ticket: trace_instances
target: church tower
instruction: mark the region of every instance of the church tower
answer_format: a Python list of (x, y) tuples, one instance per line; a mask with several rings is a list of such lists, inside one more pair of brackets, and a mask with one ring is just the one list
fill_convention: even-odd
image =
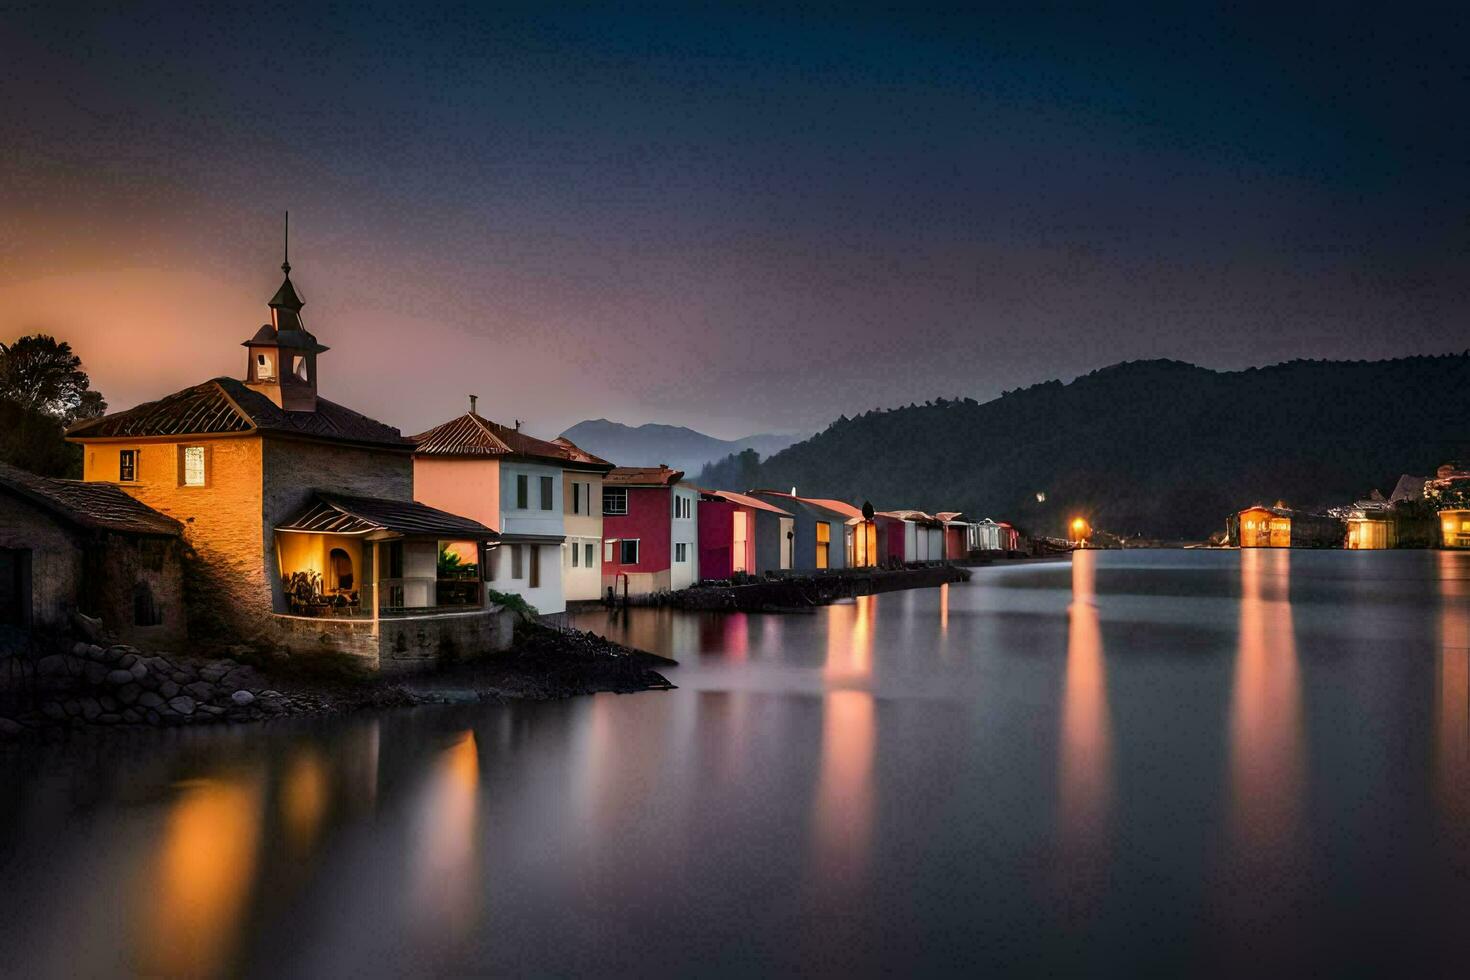
[(265, 395), (285, 411), (313, 412), (317, 406), (317, 355), (328, 350), (304, 326), (301, 315), (304, 302), (300, 299), (290, 278), (289, 241), (288, 237), (282, 267), (285, 279), (269, 303), (271, 321), (261, 326), (254, 336), (242, 344), (249, 350), (245, 385)]

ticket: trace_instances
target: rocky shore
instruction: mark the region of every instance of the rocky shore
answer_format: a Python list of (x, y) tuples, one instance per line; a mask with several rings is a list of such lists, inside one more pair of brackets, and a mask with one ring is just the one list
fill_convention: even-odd
[(0, 659), (0, 738), (15, 738), (67, 729), (183, 726), (229, 722), (258, 722), (284, 716), (434, 703), (520, 699), (545, 700), (599, 692), (629, 693), (673, 687), (658, 671), (675, 662), (622, 646), (595, 635), (522, 623), (511, 650), (494, 656), (460, 662), (430, 673), (390, 679), (333, 672), (238, 647), (227, 656), (209, 657), (145, 652), (123, 644), (106, 644), (80, 639), (54, 638), (36, 655), (26, 656), (14, 651)]
[(665, 604), (686, 610), (703, 611), (792, 612), (806, 611), (842, 599), (897, 590), (935, 587), (947, 583), (968, 581), (972, 574), (965, 568), (947, 563), (915, 567), (839, 569), (821, 573), (735, 583), (704, 583), (676, 592), (658, 594), (647, 599), (645, 604)]

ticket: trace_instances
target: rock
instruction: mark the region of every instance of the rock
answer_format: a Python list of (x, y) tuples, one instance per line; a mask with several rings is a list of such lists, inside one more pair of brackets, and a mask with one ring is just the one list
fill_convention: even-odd
[(151, 708), (146, 710), (145, 717), (150, 724), (157, 725), (161, 723), (162, 715), (156, 710)]
[(72, 655), (81, 658), (87, 658), (92, 645), (85, 642), (78, 641), (73, 646), (71, 651)]
[(81, 707), (79, 702), (75, 699), (69, 699), (62, 703), (62, 706), (68, 716), (73, 717), (79, 716), (81, 712)]
[(173, 665), (167, 659), (162, 656), (155, 656), (144, 658), (142, 662), (146, 665), (149, 670), (164, 674), (171, 673), (174, 669)]
[(121, 710), (121, 705), (117, 699), (109, 694), (103, 694), (98, 699), (104, 713), (112, 712), (114, 713)]
[(188, 716), (192, 715), (196, 708), (196, 703), (192, 698), (186, 695), (178, 695), (168, 701), (168, 707), (173, 711), (181, 715)]
[(255, 700), (255, 695), (247, 690), (236, 690), (231, 696), (231, 700), (234, 705), (241, 707), (245, 707), (251, 705)]
[(94, 685), (99, 685), (106, 682), (109, 671), (106, 665), (100, 663), (90, 662), (86, 664), (83, 673), (84, 680), (87, 684)]
[(219, 685), (227, 691), (236, 691), (249, 686), (255, 679), (256, 675), (254, 669), (249, 667), (238, 667), (225, 674), (219, 681)]
[(9, 718), (0, 717), (0, 736), (13, 737), (21, 733), (26, 729), (21, 724)]
[(48, 718), (59, 721), (66, 717), (66, 713), (62, 705), (55, 701), (50, 701), (43, 704), (41, 708), (42, 713)]
[(198, 705), (198, 711), (208, 715), (218, 717), (224, 714), (226, 709), (222, 707), (206, 704)]
[(87, 655), (88, 659), (96, 662), (103, 663), (110, 662), (107, 655), (108, 651), (100, 646), (94, 644), (88, 646)]
[(151, 691), (144, 691), (137, 697), (137, 703), (142, 707), (146, 709), (155, 709), (163, 706), (166, 702), (165, 698), (158, 693)]
[(147, 690), (157, 690), (162, 684), (168, 681), (162, 681), (158, 675), (152, 672), (150, 672), (138, 679), (138, 683)]
[(92, 642), (98, 641), (102, 634), (102, 621), (98, 618), (92, 617), (76, 611), (71, 617), (71, 625), (77, 634)]
[(119, 724), (123, 719), (119, 713), (105, 712), (98, 716), (96, 720), (100, 723), (105, 724)]
[(199, 669), (198, 674), (201, 679), (213, 683), (219, 681), (231, 668), (219, 665), (209, 665)]
[(175, 684), (182, 685), (190, 683), (196, 679), (192, 673), (182, 669), (177, 669), (169, 676)]
[(85, 697), (80, 700), (80, 710), (83, 717), (87, 720), (95, 720), (102, 712), (101, 706), (97, 699), (89, 697)]
[(130, 724), (139, 724), (143, 719), (143, 715), (137, 708), (127, 708), (121, 714), (123, 722)]
[(135, 679), (133, 674), (129, 671), (124, 669), (114, 669), (106, 673), (106, 681), (111, 685), (116, 686), (120, 686), (133, 683)]
[(140, 661), (136, 661), (128, 670), (135, 679), (140, 679), (149, 674), (149, 670), (145, 664)]
[(211, 683), (202, 680), (185, 685), (184, 690), (199, 701), (208, 701), (212, 699), (217, 692), (215, 686)]
[(36, 665), (36, 671), (39, 676), (67, 676), (71, 673), (68, 663), (68, 658), (60, 654), (54, 654), (41, 658)]
[(139, 700), (143, 692), (141, 686), (135, 683), (131, 683), (120, 687), (116, 693), (117, 698), (120, 703), (127, 705), (133, 704)]
[(117, 666), (122, 669), (129, 669), (140, 660), (139, 656), (135, 653), (122, 653), (117, 660)]
[(157, 690), (165, 699), (170, 698), (178, 694), (180, 688), (179, 684), (171, 680), (164, 680), (159, 683)]

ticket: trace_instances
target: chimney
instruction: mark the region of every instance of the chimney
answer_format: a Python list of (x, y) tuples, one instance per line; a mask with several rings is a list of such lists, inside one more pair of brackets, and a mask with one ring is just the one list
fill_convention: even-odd
[(476, 414), (477, 395), (468, 395), (470, 406), (470, 414)]
[(522, 420), (516, 418), (514, 422), (515, 431), (519, 432), (521, 428), (522, 424)]

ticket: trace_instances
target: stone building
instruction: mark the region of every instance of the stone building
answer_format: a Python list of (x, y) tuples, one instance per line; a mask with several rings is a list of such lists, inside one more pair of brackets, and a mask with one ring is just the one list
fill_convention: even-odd
[(183, 593), (180, 525), (110, 485), (44, 478), (0, 463), (0, 626), (24, 629), (64, 629), (78, 612), (101, 619), (104, 631), (125, 642), (157, 648), (175, 648), (187, 639)]
[[(270, 320), (245, 341), (247, 362), (243, 380), (217, 377), (143, 405), (73, 426), (68, 436), (84, 448), (84, 481), (110, 484), (179, 522), (196, 558), (191, 564), (191, 617), (200, 631), (246, 643), (350, 653), (374, 668), (391, 666), (377, 621), (385, 616), (424, 618), (445, 613), (477, 617), (453, 628), (457, 653), (479, 646), (504, 647), (508, 623), (485, 604), (475, 561), (455, 570), (450, 581), (440, 582), (438, 555), (446, 533), (455, 536), (459, 552), (473, 555), (497, 534), (485, 526), (413, 503), (413, 447), (397, 430), (318, 395), (318, 357), (328, 350), (303, 324), (301, 301), (284, 263), (285, 280), (269, 303)], [(342, 527), (305, 535), (296, 526), (322, 503), (326, 494), (356, 501), (358, 509), (393, 513), (396, 526), (368, 526), (343, 518)], [(439, 627), (420, 624), (412, 659), (433, 659)], [(375, 508), (373, 501), (407, 506)], [(467, 588), (465, 573), (477, 576)]]

